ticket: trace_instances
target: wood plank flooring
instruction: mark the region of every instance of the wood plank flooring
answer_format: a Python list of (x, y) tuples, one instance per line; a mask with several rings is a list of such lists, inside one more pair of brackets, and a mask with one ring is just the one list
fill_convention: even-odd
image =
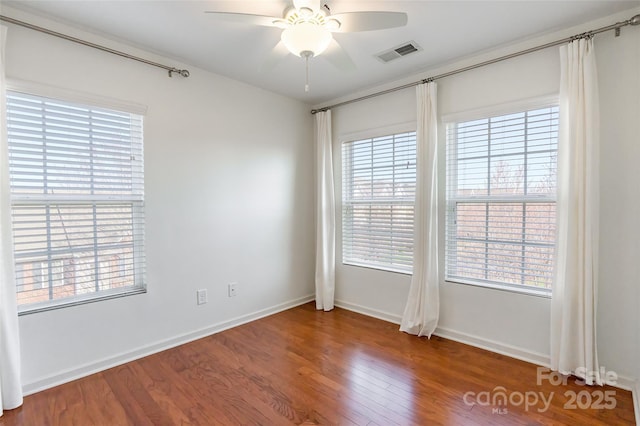
[[(0, 425), (288, 425), (292, 424), (363, 425), (634, 425), (633, 403), (630, 392), (610, 387), (581, 387), (572, 380), (565, 386), (554, 386), (546, 379), (539, 386), (536, 382), (537, 366), (455, 342), (435, 337), (429, 340), (400, 333), (396, 325), (340, 309), (328, 313), (315, 311), (313, 304), (308, 304), (54, 388), (26, 397), (22, 408), (4, 412)], [(534, 404), (534, 393), (551, 399), (547, 410), (541, 400)], [(593, 409), (597, 404), (608, 406), (615, 404), (615, 409)], [(501, 389), (507, 397), (506, 405), (498, 398)]]

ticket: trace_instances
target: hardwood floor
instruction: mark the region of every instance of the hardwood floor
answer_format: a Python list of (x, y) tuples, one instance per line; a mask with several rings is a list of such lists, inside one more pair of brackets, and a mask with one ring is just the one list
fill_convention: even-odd
[[(554, 386), (546, 379), (539, 386), (536, 382), (537, 366), (438, 337), (429, 340), (400, 333), (395, 325), (340, 309), (328, 313), (315, 311), (313, 304), (308, 304), (51, 389), (26, 397), (22, 408), (6, 412), (0, 419), (0, 425), (285, 425), (289, 424), (366, 425), (533, 425), (634, 425), (632, 394), (615, 388), (579, 386), (571, 380), (566, 386)], [(580, 406), (613, 405), (615, 397), (615, 409), (566, 409), (565, 404)], [(547, 410), (541, 400), (527, 407), (522, 399), (534, 402), (534, 395), (550, 400)], [(506, 406), (493, 399), (500, 392), (499, 385), (508, 397)]]

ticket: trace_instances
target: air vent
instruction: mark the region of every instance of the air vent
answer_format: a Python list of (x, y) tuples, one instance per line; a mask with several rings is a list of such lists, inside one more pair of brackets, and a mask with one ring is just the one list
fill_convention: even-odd
[(418, 44), (413, 41), (410, 41), (375, 55), (377, 59), (384, 63), (387, 63), (394, 60), (410, 54), (416, 52), (423, 50)]

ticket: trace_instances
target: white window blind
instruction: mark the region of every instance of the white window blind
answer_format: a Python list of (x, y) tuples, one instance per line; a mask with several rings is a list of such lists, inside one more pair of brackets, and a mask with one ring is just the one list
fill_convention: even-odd
[(447, 218), (445, 264), (446, 278), (451, 281), (507, 286), (544, 292), (551, 290), (556, 220), (556, 178), (558, 123), (558, 106), (550, 106), (527, 111), (469, 121), (453, 123), (447, 126)]
[(12, 218), (17, 277), (17, 299), (21, 311), (30, 311), (93, 299), (143, 291), (145, 287), (144, 222), (144, 194), (142, 116), (16, 92), (7, 92), (7, 117)]
[(343, 143), (342, 151), (343, 179), (342, 186), (342, 241), (343, 263), (401, 272), (412, 272), (413, 231), (416, 171), (416, 132), (408, 132), (397, 134)]

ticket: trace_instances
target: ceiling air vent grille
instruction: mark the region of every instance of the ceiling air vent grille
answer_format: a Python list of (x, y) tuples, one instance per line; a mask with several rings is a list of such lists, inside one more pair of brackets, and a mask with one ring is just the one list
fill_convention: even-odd
[(409, 41), (393, 48), (389, 49), (375, 55), (377, 59), (384, 63), (387, 63), (394, 60), (410, 54), (416, 52), (423, 50), (418, 44), (413, 41)]

